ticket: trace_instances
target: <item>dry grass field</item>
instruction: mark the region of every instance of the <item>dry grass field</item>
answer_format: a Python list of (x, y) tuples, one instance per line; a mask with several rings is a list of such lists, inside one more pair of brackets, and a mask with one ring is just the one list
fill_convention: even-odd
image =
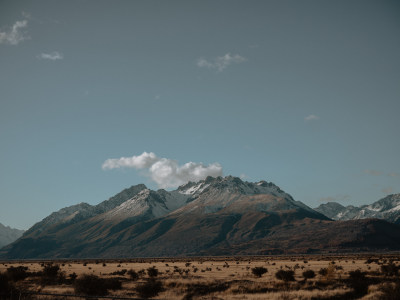
[(355, 255), (351, 256), (247, 257), (225, 257), (160, 259), (98, 260), (22, 261), (12, 261), (0, 262), (0, 299), (79, 299), (77, 297), (49, 296), (40, 294), (54, 294), (91, 296), (106, 296), (112, 298), (193, 299), (400, 299), (400, 285), (399, 281), (400, 255)]

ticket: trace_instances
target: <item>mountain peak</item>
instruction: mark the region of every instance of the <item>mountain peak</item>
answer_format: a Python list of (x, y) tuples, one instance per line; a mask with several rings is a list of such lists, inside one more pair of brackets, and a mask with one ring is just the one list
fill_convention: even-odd
[(189, 182), (186, 184), (179, 187), (177, 191), (182, 194), (193, 195), (200, 194), (201, 192), (205, 192), (212, 189), (222, 191), (237, 193), (246, 195), (265, 194), (270, 194), (281, 197), (292, 199), (290, 195), (286, 193), (273, 183), (269, 182), (263, 180), (255, 183), (244, 181), (238, 177), (233, 176), (229, 175), (224, 177), (213, 177), (209, 176), (205, 179), (197, 182)]

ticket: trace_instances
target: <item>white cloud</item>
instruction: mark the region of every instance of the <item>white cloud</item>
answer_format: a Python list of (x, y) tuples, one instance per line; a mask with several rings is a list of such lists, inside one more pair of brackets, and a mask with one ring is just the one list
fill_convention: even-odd
[(228, 53), (223, 56), (220, 56), (216, 58), (211, 62), (206, 60), (205, 58), (199, 58), (197, 61), (197, 66), (199, 67), (203, 67), (211, 69), (217, 69), (217, 71), (221, 72), (230, 65), (234, 63), (241, 63), (246, 61), (247, 59), (237, 54), (236, 55), (232, 55)]
[(320, 117), (312, 114), (304, 118), (305, 121), (315, 121), (320, 119)]
[(27, 20), (24, 20), (20, 21), (16, 21), (16, 23), (11, 27), (9, 31), (0, 31), (0, 44), (18, 45), (21, 42), (29, 38), (23, 30), (27, 25), (28, 24)]
[(204, 179), (208, 176), (216, 177), (218, 176), (222, 176), (222, 166), (218, 163), (214, 163), (207, 166), (202, 163), (189, 162), (183, 165), (179, 165), (177, 161), (166, 158), (159, 158), (153, 153), (144, 152), (138, 156), (115, 158), (117, 159), (108, 159), (103, 163), (102, 167), (104, 170), (120, 168), (125, 168), (144, 169), (148, 172), (148, 176), (161, 188), (169, 188), (176, 187), (191, 181), (195, 182)]
[(50, 61), (62, 60), (64, 57), (62, 53), (55, 51), (54, 52), (48, 53), (42, 53), (39, 55), (38, 56), (39, 59), (52, 60)]

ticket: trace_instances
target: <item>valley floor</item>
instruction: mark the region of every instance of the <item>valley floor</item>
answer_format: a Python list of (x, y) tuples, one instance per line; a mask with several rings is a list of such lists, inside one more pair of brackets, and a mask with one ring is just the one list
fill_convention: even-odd
[[(119, 260), (78, 260), (40, 261), (0, 261), (0, 299), (78, 299), (78, 297), (67, 297), (44, 295), (40, 294), (87, 295), (129, 298), (180, 299), (368, 299), (400, 299), (400, 285), (399, 281), (400, 255), (345, 255), (341, 256), (251, 257), (172, 258)], [(258, 271), (267, 271), (259, 277), (254, 274)]]

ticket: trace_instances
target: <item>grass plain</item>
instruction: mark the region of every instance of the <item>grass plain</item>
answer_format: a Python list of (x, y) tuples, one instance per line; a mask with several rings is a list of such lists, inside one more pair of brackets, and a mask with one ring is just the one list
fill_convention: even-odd
[[(136, 298), (171, 299), (365, 299), (400, 299), (399, 271), (400, 267), (400, 254), (387, 255), (285, 256), (235, 257), (158, 258), (153, 258), (114, 260), (95, 259), (77, 260), (36, 261), (0, 261), (0, 273), (7, 277), (10, 269), (23, 267), (27, 275), (24, 279), (9, 280), (16, 291), (40, 293), (22, 297), (37, 299), (49, 299), (55, 297), (38, 294), (56, 294), (73, 295), (80, 294), (76, 288), (78, 280), (90, 274), (105, 279), (113, 278), (121, 284), (118, 288), (107, 290), (107, 297)], [(43, 270), (48, 265), (59, 266), (57, 274), (53, 274), (54, 280), (43, 280)], [(281, 270), (294, 275), (292, 279), (288, 277), (278, 279), (276, 275)], [(264, 267), (267, 271), (259, 277), (252, 271), (257, 267)], [(150, 292), (146, 294), (140, 291), (146, 284)], [(1, 299), (6, 299), (8, 295), (3, 295)], [(308, 276), (304, 275), (304, 271), (308, 271)]]

